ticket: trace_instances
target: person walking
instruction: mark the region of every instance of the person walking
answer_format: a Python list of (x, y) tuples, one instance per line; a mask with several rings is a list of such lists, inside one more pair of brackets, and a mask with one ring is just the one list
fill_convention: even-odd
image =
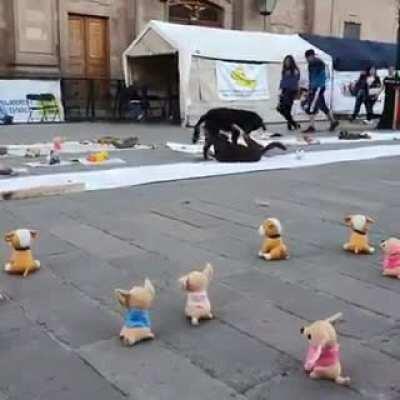
[(288, 130), (295, 130), (300, 128), (300, 125), (293, 119), (292, 112), (293, 103), (297, 96), (299, 91), (300, 71), (292, 55), (287, 55), (284, 59), (282, 67), (282, 71), (280, 85), (280, 90), (279, 103), (277, 110), (285, 119), (287, 123)]
[(351, 119), (352, 122), (357, 118), (360, 112), (362, 104), (364, 104), (366, 109), (367, 117), (366, 123), (371, 123), (374, 117), (373, 108), (379, 96), (382, 91), (382, 84), (381, 80), (377, 74), (376, 68), (373, 65), (361, 73), (359, 78), (356, 83), (354, 90), (356, 99), (353, 113)]
[(330, 119), (330, 127), (329, 129), (332, 133), (340, 123), (334, 118), (332, 111), (328, 107), (325, 100), (326, 80), (327, 82), (326, 65), (319, 57), (316, 56), (314, 49), (306, 50), (305, 57), (308, 64), (309, 80), (309, 87), (308, 96), (305, 109), (306, 113), (310, 116), (310, 124), (308, 128), (302, 132), (305, 134), (303, 139), (308, 143), (314, 142), (314, 139), (308, 135), (316, 132), (315, 127), (315, 117), (320, 110)]

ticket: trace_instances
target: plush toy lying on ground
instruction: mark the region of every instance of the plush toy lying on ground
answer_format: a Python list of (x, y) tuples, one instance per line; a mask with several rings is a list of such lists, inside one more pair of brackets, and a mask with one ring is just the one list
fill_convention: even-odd
[(31, 249), (32, 241), (37, 238), (38, 234), (37, 232), (26, 229), (20, 229), (10, 232), (5, 235), (5, 240), (12, 248), (10, 260), (5, 266), (5, 271), (11, 274), (23, 274), (24, 277), (40, 268), (40, 263), (38, 260), (34, 260)]
[(273, 260), (281, 260), (286, 259), (289, 257), (287, 248), (283, 241), (281, 236), (282, 232), (281, 224), (279, 220), (275, 218), (268, 218), (259, 228), (259, 234), (265, 238), (260, 251), (258, 255), (268, 261)]
[(309, 342), (309, 346), (304, 367), (306, 372), (309, 373), (311, 378), (316, 379), (323, 379), (332, 380), (341, 385), (350, 383), (350, 378), (342, 376), (342, 370), (340, 360), (340, 350), (335, 329), (333, 323), (342, 317), (341, 312), (328, 319), (317, 321), (307, 327), (301, 328), (301, 334), (305, 336)]
[(213, 315), (211, 311), (211, 305), (207, 293), (207, 289), (212, 278), (214, 270), (211, 264), (207, 264), (203, 271), (194, 271), (180, 278), (179, 281), (183, 288), (187, 293), (187, 300), (185, 308), (185, 315), (192, 320), (191, 321), (192, 325), (198, 325), (201, 319), (212, 319)]
[(380, 246), (384, 253), (383, 272), (384, 276), (396, 277), (400, 280), (400, 240), (395, 238), (391, 238), (385, 241), (382, 241)]
[(375, 220), (369, 217), (362, 215), (350, 215), (345, 218), (345, 223), (351, 228), (352, 232), (348, 243), (347, 243), (342, 247), (347, 251), (352, 252), (356, 254), (372, 254), (375, 252), (375, 248), (370, 245), (368, 239), (368, 231), (369, 225), (375, 223)]
[(96, 162), (100, 163), (105, 161), (109, 159), (109, 153), (106, 151), (99, 151), (101, 152), (94, 153), (87, 156), (87, 161), (92, 162)]
[(149, 314), (149, 310), (153, 302), (155, 295), (155, 290), (149, 279), (145, 279), (144, 287), (135, 286), (129, 291), (116, 288), (115, 293), (120, 304), (127, 309), (124, 315), (124, 325), (120, 333), (120, 338), (123, 343), (128, 346), (132, 346), (141, 341), (149, 339), (154, 339), (154, 335), (151, 330), (151, 323)]

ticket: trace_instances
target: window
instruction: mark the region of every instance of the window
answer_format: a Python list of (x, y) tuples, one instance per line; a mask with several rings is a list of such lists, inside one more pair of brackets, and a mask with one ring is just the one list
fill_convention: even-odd
[(345, 22), (344, 25), (344, 32), (343, 37), (346, 38), (353, 39), (357, 39), (359, 40), (361, 36), (361, 24), (359, 23), (349, 22)]

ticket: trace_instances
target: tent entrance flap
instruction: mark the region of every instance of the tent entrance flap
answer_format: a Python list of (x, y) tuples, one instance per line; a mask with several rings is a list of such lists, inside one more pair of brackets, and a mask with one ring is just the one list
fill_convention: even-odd
[(149, 108), (153, 116), (176, 121), (180, 120), (179, 99), (179, 81), (178, 58), (178, 54), (172, 54), (168, 55), (157, 55), (149, 56), (127, 57), (127, 61), (130, 74), (130, 79), (129, 86), (135, 87), (138, 93), (143, 99), (145, 106)]

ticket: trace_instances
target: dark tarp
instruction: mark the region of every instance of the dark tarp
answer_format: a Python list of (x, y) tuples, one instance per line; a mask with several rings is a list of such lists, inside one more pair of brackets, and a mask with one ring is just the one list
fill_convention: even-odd
[(302, 38), (322, 50), (333, 58), (334, 69), (338, 71), (359, 71), (364, 70), (373, 64), (379, 69), (385, 69), (396, 64), (396, 60), (397, 46), (394, 44), (361, 40), (328, 37), (306, 34), (300, 34)]

